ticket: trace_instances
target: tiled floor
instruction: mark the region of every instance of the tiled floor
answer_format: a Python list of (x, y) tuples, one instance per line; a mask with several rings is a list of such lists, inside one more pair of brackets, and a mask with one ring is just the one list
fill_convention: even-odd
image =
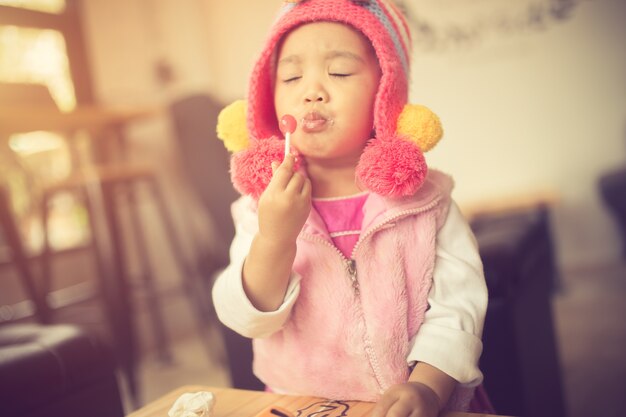
[[(618, 264), (587, 271), (578, 271), (566, 274), (562, 278), (563, 290), (555, 297), (554, 308), (558, 332), (565, 393), (569, 417), (598, 416), (604, 417), (621, 416), (626, 408), (626, 302), (626, 264)], [(174, 361), (170, 366), (159, 363), (150, 351), (144, 355), (140, 372), (143, 400), (148, 402), (182, 385), (199, 384), (222, 386), (229, 384), (228, 375), (223, 366), (223, 351), (218, 333), (214, 333), (215, 346), (211, 350), (211, 358), (207, 353), (206, 347), (195, 334), (195, 328), (184, 298), (180, 296), (167, 303), (169, 323), (188, 324), (189, 331), (178, 335), (173, 346)]]
[[(227, 370), (223, 365), (226, 361), (226, 356), (219, 332), (217, 328), (208, 328), (201, 338), (198, 323), (194, 320), (188, 300), (181, 291), (169, 292), (162, 305), (164, 310), (165, 323), (170, 342), (171, 363), (165, 363), (160, 360), (151, 338), (151, 334), (147, 331), (148, 327), (141, 324), (147, 320), (145, 313), (139, 315), (139, 326), (144, 330), (140, 337), (140, 344), (144, 347), (138, 372), (138, 376), (141, 400), (144, 404), (161, 396), (172, 390), (184, 385), (230, 386), (230, 378)], [(130, 399), (125, 395), (125, 405), (127, 412), (132, 410)], [(119, 377), (124, 389), (124, 378)]]
[(142, 363), (139, 377), (141, 382), (143, 402), (148, 402), (161, 396), (174, 389), (184, 385), (229, 386), (229, 376), (225, 368), (221, 366), (214, 360), (209, 358), (202, 343), (196, 337), (190, 336), (178, 340), (173, 346), (174, 362), (168, 365), (162, 364), (152, 355), (146, 355)]

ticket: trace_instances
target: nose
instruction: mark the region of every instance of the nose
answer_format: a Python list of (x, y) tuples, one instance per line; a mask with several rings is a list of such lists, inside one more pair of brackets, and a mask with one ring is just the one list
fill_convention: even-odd
[(320, 83), (316, 82), (317, 83), (311, 83), (308, 87), (304, 98), (307, 103), (316, 102), (327, 102), (329, 98), (327, 92), (324, 88)]

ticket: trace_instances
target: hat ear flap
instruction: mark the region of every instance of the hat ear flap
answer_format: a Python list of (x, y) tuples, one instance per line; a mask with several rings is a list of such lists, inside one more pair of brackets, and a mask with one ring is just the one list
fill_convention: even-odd
[(247, 101), (243, 100), (237, 100), (221, 110), (218, 116), (216, 129), (218, 138), (224, 142), (224, 146), (231, 152), (237, 152), (247, 148), (249, 145), (249, 133), (246, 126)]
[(420, 188), (424, 181), (427, 173), (427, 166), (422, 152), (416, 144), (398, 136), (394, 136), (386, 138), (378, 138), (371, 140), (362, 153), (356, 169), (356, 178), (358, 183), (373, 192), (386, 197), (402, 197), (412, 195)]
[(398, 135), (416, 144), (422, 152), (427, 152), (436, 145), (443, 135), (443, 129), (439, 117), (428, 108), (422, 105), (410, 104), (406, 104), (397, 120), (396, 131)]

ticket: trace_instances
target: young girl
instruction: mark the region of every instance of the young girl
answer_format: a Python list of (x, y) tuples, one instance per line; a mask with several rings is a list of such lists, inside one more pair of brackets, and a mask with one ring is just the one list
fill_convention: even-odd
[[(254, 372), (273, 392), (378, 402), (373, 416), (436, 416), (443, 408), (466, 410), (475, 388), (483, 379), (477, 363), (482, 349), (481, 334), (488, 296), (474, 237), (450, 196), (453, 181), (445, 175), (427, 168), (422, 153), (434, 145), (441, 135), (439, 121), (427, 108), (407, 104), (410, 40), (406, 21), (389, 0), (306, 0), (284, 4), (252, 73), (247, 103), (237, 103), (221, 112), (217, 132), (232, 152), (231, 173), (235, 187), (244, 195), (232, 207), (237, 233), (230, 250), (231, 263), (217, 279), (212, 295), (220, 321), (254, 342)], [(285, 155), (279, 120), (286, 114), (294, 115), (299, 124), (291, 137), (293, 154)], [(245, 112), (247, 130), (236, 118)]]

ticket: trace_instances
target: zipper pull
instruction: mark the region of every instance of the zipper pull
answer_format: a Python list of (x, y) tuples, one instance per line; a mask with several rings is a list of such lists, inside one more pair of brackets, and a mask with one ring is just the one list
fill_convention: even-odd
[(359, 284), (357, 277), (356, 262), (356, 261), (352, 259), (346, 261), (347, 272), (348, 272), (351, 283), (356, 296), (360, 295)]

